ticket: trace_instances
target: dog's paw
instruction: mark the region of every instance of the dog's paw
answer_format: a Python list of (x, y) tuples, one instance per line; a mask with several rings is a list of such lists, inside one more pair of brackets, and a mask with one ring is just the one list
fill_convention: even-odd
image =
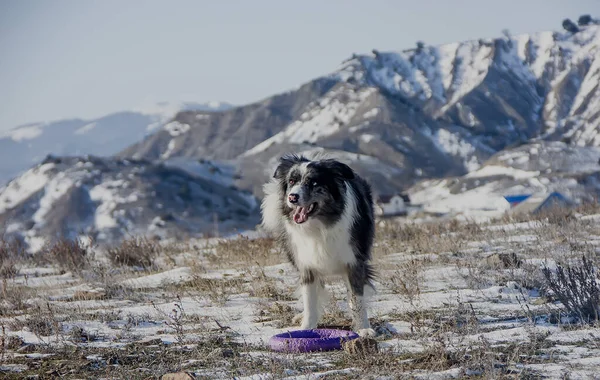
[(316, 322), (310, 323), (310, 321), (305, 321), (303, 313), (299, 313), (292, 318), (292, 324), (295, 325), (300, 325), (300, 329), (304, 330), (308, 330), (317, 328), (317, 324)]
[(374, 329), (370, 328), (366, 328), (362, 329), (358, 329), (357, 333), (360, 337), (367, 338), (373, 338), (377, 335)]
[(317, 324), (316, 322), (310, 323), (310, 321), (305, 321), (303, 318), (301, 325), (300, 324), (300, 329), (305, 330), (317, 329)]
[(292, 324), (295, 325), (301, 325), (303, 321), (303, 313), (297, 313), (292, 319)]

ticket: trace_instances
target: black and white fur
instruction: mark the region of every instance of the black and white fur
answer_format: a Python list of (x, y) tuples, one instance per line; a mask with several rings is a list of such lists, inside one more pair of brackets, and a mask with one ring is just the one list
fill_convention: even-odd
[(343, 276), (348, 292), (348, 302), (352, 314), (353, 328), (361, 335), (375, 335), (370, 326), (366, 308), (365, 287), (370, 285), (375, 273), (370, 263), (374, 232), (374, 218), (372, 194), (369, 184), (346, 165), (333, 159), (310, 160), (304, 156), (290, 155), (281, 158), (271, 181), (264, 186), (265, 196), (262, 203), (263, 226), (276, 235), (290, 261), (300, 271), (304, 308), (301, 329), (316, 329), (321, 311), (323, 281), (326, 277), (338, 275)]

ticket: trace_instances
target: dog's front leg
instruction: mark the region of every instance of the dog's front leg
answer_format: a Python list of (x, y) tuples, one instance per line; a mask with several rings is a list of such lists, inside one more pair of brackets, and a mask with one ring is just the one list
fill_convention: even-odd
[(318, 296), (319, 292), (318, 289), (319, 283), (315, 278), (311, 272), (301, 277), (303, 298), (303, 315), (301, 327), (303, 329), (312, 329), (316, 328), (319, 316), (319, 303)]

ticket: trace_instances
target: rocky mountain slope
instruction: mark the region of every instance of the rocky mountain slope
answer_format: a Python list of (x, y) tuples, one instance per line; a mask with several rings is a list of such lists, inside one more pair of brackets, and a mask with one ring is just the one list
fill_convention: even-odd
[(366, 157), (373, 163), (363, 175), (379, 165), (392, 167), (398, 172), (388, 178), (380, 176), (375, 186), (381, 192), (400, 184), (404, 189), (422, 179), (465, 174), (476, 169), (487, 159), (503, 149), (521, 144), (537, 138), (548, 141), (562, 141), (575, 146), (600, 146), (600, 25), (588, 25), (575, 32), (549, 32), (461, 42), (438, 46), (418, 44), (417, 48), (398, 52), (374, 52), (368, 55), (355, 55), (333, 73), (310, 82), (296, 90), (246, 106), (219, 113), (181, 112), (170, 125), (123, 151), (120, 156), (160, 160), (168, 157), (209, 158), (234, 160), (244, 178), (239, 184), (260, 194), (258, 184), (266, 178), (265, 165), (282, 152), (321, 149)]
[(176, 113), (183, 110), (191, 110), (207, 112), (222, 111), (232, 107), (226, 103), (210, 102), (205, 104), (187, 103), (161, 103), (151, 106), (111, 114), (92, 120), (72, 119), (43, 123), (36, 123), (20, 126), (0, 134), (0, 185), (6, 182), (31, 166), (40, 162), (47, 154), (62, 155), (80, 155), (87, 154), (105, 156), (112, 155), (143, 138), (173, 118)]
[(98, 243), (113, 243), (127, 236), (142, 235), (164, 237), (198, 236), (204, 233), (229, 233), (236, 230), (253, 229), (258, 222), (258, 202), (251, 194), (241, 192), (227, 184), (233, 181), (227, 178), (228, 172), (209, 162), (198, 163), (193, 169), (182, 170), (175, 164), (155, 164), (145, 161), (92, 157), (51, 157), (0, 188), (0, 225), (4, 227), (6, 238), (12, 236), (24, 240), (34, 251), (40, 248), (46, 238), (61, 237), (75, 238), (81, 235), (92, 236)]
[(192, 111), (179, 112), (173, 121), (140, 142), (129, 147), (120, 154), (124, 157), (144, 158), (153, 160), (177, 157), (232, 159), (280, 131), (282, 127), (298, 119), (308, 105), (325, 95), (337, 83), (334, 79), (320, 78), (302, 86), (296, 90), (274, 96), (259, 102), (221, 112), (212, 113)]

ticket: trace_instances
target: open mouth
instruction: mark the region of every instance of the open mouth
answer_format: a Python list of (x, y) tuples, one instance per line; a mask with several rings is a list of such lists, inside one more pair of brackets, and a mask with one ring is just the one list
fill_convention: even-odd
[(294, 209), (293, 218), (294, 222), (298, 224), (301, 224), (307, 221), (310, 215), (316, 210), (318, 206), (317, 203), (313, 203), (306, 207), (297, 207)]

